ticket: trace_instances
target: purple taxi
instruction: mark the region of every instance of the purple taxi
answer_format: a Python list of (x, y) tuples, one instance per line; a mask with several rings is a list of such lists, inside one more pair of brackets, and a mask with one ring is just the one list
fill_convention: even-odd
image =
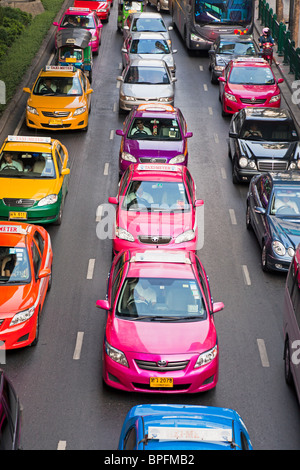
[(127, 117), (124, 122), (123, 130), (116, 130), (116, 134), (122, 137), (119, 156), (119, 171), (120, 177), (131, 163), (161, 163), (178, 164), (187, 166), (188, 162), (188, 152), (187, 139), (194, 134), (191, 132), (187, 132), (187, 124), (180, 110), (168, 104), (147, 103), (134, 107)]

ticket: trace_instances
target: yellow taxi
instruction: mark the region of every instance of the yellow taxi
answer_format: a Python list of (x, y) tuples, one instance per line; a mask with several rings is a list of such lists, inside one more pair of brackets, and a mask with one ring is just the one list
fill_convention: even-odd
[(22, 88), (30, 96), (27, 102), (26, 113), (26, 125), (31, 128), (53, 130), (65, 130), (80, 129), (87, 130), (88, 126), (89, 113), (91, 104), (91, 94), (93, 90), (90, 86), (89, 80), (83, 72), (72, 65), (70, 66), (48, 66), (43, 68), (39, 74), (32, 88)]
[(69, 166), (68, 152), (65, 146), (55, 139), (48, 137), (14, 136), (8, 136), (5, 140), (0, 151), (0, 221), (17, 221), (38, 224), (56, 223), (58, 226), (61, 222), (65, 198), (68, 190)]

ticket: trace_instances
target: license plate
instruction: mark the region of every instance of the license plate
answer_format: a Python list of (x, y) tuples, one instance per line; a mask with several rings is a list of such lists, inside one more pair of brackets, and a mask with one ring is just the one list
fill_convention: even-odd
[(163, 387), (168, 388), (172, 388), (173, 386), (173, 378), (167, 377), (150, 377), (150, 387), (157, 388)]
[(12, 219), (27, 219), (27, 213), (25, 212), (9, 212), (9, 217), (10, 221)]
[(49, 121), (49, 125), (55, 126), (57, 125), (61, 125), (63, 124), (61, 119), (50, 119)]

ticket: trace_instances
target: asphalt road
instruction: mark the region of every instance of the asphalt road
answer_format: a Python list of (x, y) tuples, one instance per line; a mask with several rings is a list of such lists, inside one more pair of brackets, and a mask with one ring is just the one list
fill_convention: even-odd
[[(197, 197), (205, 200), (204, 246), (198, 253), (209, 275), (214, 301), (223, 301), (226, 309), (214, 315), (220, 345), (220, 371), (218, 385), (214, 391), (198, 395), (126, 394), (103, 386), (101, 373), (102, 365), (101, 349), (106, 314), (95, 307), (96, 299), (105, 297), (107, 276), (111, 260), (111, 241), (97, 238), (97, 208), (117, 192), (119, 137), (113, 132), (122, 126), (122, 118), (118, 114), (118, 91), (116, 78), (120, 73), (122, 36), (117, 33), (117, 8), (113, 7), (109, 23), (104, 25), (101, 49), (94, 63), (92, 108), (88, 132), (54, 133), (68, 148), (71, 161), (70, 184), (61, 227), (48, 226), (54, 248), (53, 285), (46, 301), (41, 321), (40, 338), (37, 347), (7, 353), (5, 369), (20, 397), (23, 407), (22, 445), (24, 449), (54, 450), (58, 449), (116, 449), (123, 419), (130, 408), (138, 403), (180, 403), (231, 407), (239, 412), (248, 428), (255, 449), (300, 449), (299, 407), (294, 391), (285, 384), (283, 366), (282, 308), (285, 275), (263, 273), (260, 266), (260, 250), (254, 235), (246, 230), (245, 215), (247, 186), (233, 186), (231, 179), (231, 165), (227, 155), (227, 145), (229, 118), (222, 118), (217, 86), (210, 84), (207, 55), (189, 55), (175, 29), (172, 33), (173, 48), (179, 50), (176, 55), (177, 75), (175, 105), (181, 109), (194, 136), (189, 141), (189, 166), (197, 185)], [(17, 106), (11, 118), (12, 133), (22, 116)], [(21, 135), (35, 134), (23, 124), (18, 128)], [(169, 13), (163, 13), (166, 22), (170, 23)], [(49, 60), (50, 50), (45, 55), (45, 63)]]

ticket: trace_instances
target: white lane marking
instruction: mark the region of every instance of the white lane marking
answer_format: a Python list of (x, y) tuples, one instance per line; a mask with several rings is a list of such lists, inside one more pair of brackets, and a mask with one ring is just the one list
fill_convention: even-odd
[(221, 170), (221, 175), (223, 179), (227, 179), (226, 171), (225, 168), (222, 167)]
[(19, 121), (17, 126), (13, 134), (14, 135), (18, 135), (21, 128), (25, 119), (25, 115), (26, 113), (24, 112), (21, 117), (20, 121)]
[(118, 88), (120, 88), (120, 82), (118, 79), (116, 86)]
[(242, 267), (244, 279), (246, 285), (251, 285), (251, 281), (248, 269), (246, 265), (243, 265)]
[(102, 174), (107, 175), (108, 175), (109, 167), (109, 163), (105, 163), (104, 168), (104, 173)]
[(50, 65), (54, 57), (55, 53), (53, 52), (50, 56), (48, 61), (47, 64), (48, 65)]
[(94, 268), (95, 264), (95, 259), (90, 259), (89, 261), (87, 275), (87, 279), (93, 279)]
[(96, 213), (96, 222), (100, 222), (102, 217), (103, 210), (103, 206), (101, 205), (100, 204), (97, 208)]
[(213, 115), (213, 111), (212, 107), (208, 107), (208, 111), (210, 115)]
[(208, 91), (208, 89), (207, 84), (203, 84), (204, 91)]
[(203, 71), (203, 67), (204, 66), (200, 65), (199, 66), (200, 71)]
[(110, 140), (113, 140), (114, 135), (114, 131), (113, 128), (110, 132)]
[(113, 112), (116, 112), (117, 110), (117, 103), (115, 102), (113, 106)]
[(260, 356), (261, 362), (263, 367), (268, 367), (270, 366), (266, 349), (265, 343), (263, 339), (257, 339), (257, 342)]
[(66, 441), (64, 441), (60, 440), (58, 443), (57, 450), (65, 450), (66, 448)]
[(122, 62), (120, 62), (119, 65), (118, 69), (119, 68), (121, 71), (123, 67), (122, 65)]
[(214, 133), (214, 137), (215, 143), (219, 143), (219, 139), (218, 134)]
[(235, 211), (233, 209), (229, 209), (229, 213), (232, 225), (237, 225), (236, 217), (235, 215)]
[(80, 358), (82, 346), (83, 340), (84, 332), (78, 332), (77, 335), (76, 343), (74, 352), (73, 357), (74, 360), (79, 360)]

